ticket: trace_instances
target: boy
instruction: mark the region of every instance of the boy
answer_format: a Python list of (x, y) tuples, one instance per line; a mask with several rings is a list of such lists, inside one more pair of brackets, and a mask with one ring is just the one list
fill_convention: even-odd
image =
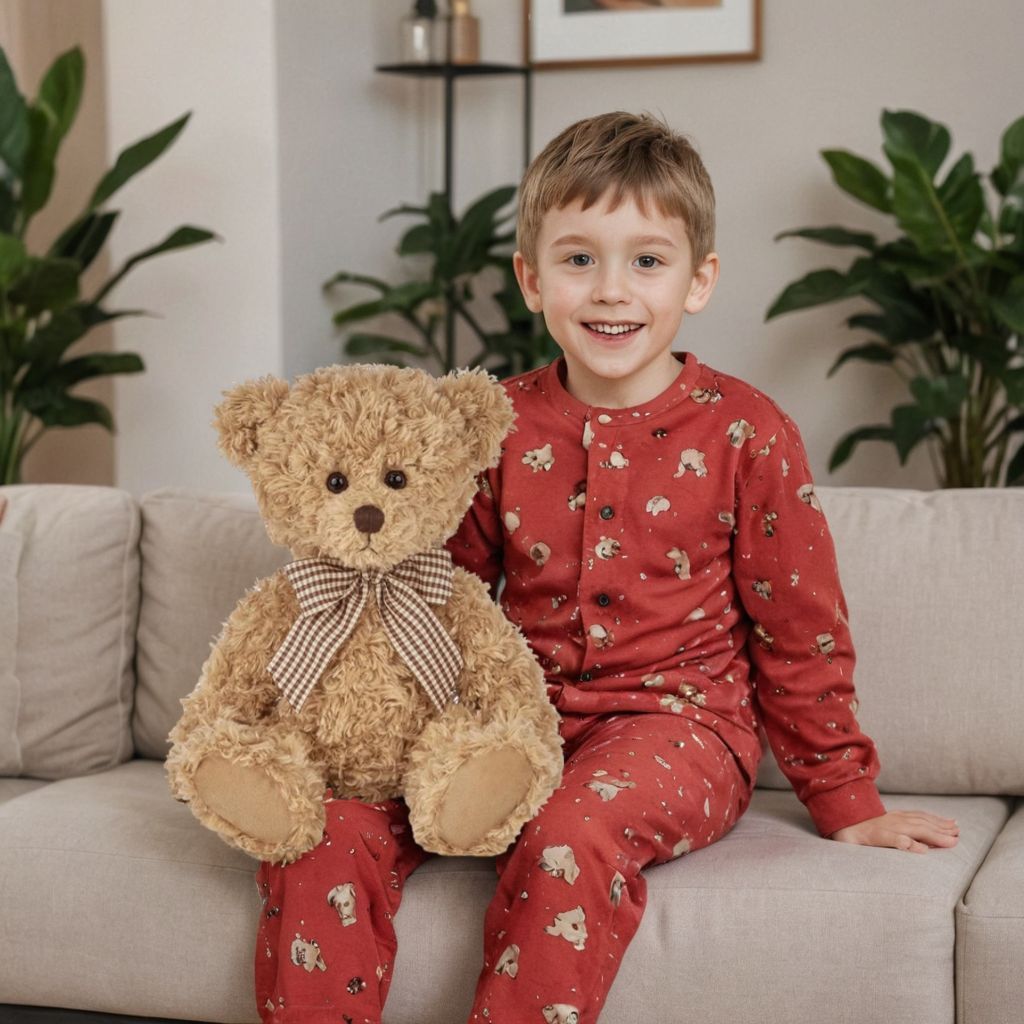
[[(652, 117), (612, 113), (577, 122), (554, 139), (532, 163), (522, 183), (514, 269), (529, 309), (542, 313), (564, 355), (549, 366), (505, 382), (518, 414), (499, 467), (485, 474), (473, 506), (448, 546), (454, 560), (495, 587), (503, 573), (502, 610), (521, 627), (545, 669), (550, 697), (560, 712), (565, 759), (563, 783), (497, 864), (500, 880), (484, 921), (484, 959), (470, 1019), (478, 1024), (592, 1024), (645, 909), (646, 888), (641, 870), (707, 846), (728, 832), (748, 807), (761, 753), (757, 723), (762, 722), (776, 756), (823, 838), (920, 852), (957, 843), (956, 823), (924, 812), (886, 812), (874, 783), (880, 768), (873, 743), (858, 727), (852, 677), (853, 655), (831, 540), (796, 427), (772, 401), (748, 385), (671, 348), (683, 315), (702, 311), (717, 282), (713, 188), (691, 145)], [(379, 1021), (396, 949), (392, 923), (405, 879), (427, 857), (410, 838), (404, 804), (336, 801), (330, 816), (346, 822), (346, 868), (370, 896), (369, 923), (332, 931), (331, 962), (349, 981), (349, 1000), (326, 993), (318, 949), (293, 951), (292, 964), (278, 965), (280, 920), (263, 919), (257, 951), (257, 1002), (266, 1021)], [(321, 891), (337, 856), (322, 845), (286, 868), (263, 865), (260, 885), (275, 915), (325, 914)]]

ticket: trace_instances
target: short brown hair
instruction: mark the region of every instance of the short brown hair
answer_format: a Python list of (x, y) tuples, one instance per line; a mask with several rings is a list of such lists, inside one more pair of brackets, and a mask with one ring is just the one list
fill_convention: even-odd
[(580, 198), (585, 209), (597, 202), (610, 187), (614, 190), (611, 200), (613, 210), (627, 197), (634, 199), (645, 213), (647, 201), (653, 202), (663, 215), (680, 217), (685, 223), (694, 266), (699, 265), (714, 248), (715, 204), (712, 183), (701, 158), (688, 138), (673, 131), (665, 122), (647, 113), (636, 115), (618, 111), (583, 119), (569, 126), (545, 146), (526, 171), (519, 192), (516, 244), (528, 265), (536, 267), (536, 244), (543, 215), (551, 208), (559, 209)]

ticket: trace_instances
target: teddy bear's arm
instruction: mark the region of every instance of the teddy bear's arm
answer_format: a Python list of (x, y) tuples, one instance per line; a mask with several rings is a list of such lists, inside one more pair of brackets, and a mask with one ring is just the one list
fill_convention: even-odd
[(447, 625), (463, 656), (464, 667), (460, 683), (460, 692), (463, 701), (487, 714), (497, 711), (512, 715), (526, 711), (542, 729), (557, 724), (557, 714), (547, 698), (543, 672), (521, 633), (505, 616), (489, 595), (487, 585), (470, 572), (456, 568), (453, 583), (453, 594), (447, 606)]
[(201, 671), (199, 682), (191, 694), (182, 701), (185, 712), (178, 728), (188, 728), (192, 716), (207, 717), (211, 706), (216, 706), (218, 714), (227, 714), (238, 721), (255, 722), (264, 718), (278, 703), (280, 692), (267, 670), (267, 665), (283, 642), (298, 613), (298, 606), (293, 589), (282, 570), (272, 576), (258, 581), (240, 600), (224, 625)]
[(280, 694), (266, 667), (289, 630), (299, 610), (290, 584), (281, 572), (256, 584), (239, 602), (212, 649), (195, 690), (182, 701), (183, 715), (169, 736), (173, 745), (165, 765), (173, 795), (189, 804), (197, 818), (231, 844), (262, 860), (292, 861), (318, 842), (323, 830), (323, 768), (312, 760), (309, 741), (288, 708), (280, 713)]

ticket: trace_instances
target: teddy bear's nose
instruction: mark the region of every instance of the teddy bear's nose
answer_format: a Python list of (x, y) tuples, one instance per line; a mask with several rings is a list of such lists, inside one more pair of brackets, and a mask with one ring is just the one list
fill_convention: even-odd
[(382, 528), (385, 517), (383, 511), (375, 506), (365, 505), (355, 510), (354, 515), (355, 525), (360, 532), (371, 534), (378, 532)]

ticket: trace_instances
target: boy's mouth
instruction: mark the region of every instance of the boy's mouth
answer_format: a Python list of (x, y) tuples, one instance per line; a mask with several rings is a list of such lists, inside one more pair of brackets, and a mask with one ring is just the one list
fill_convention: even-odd
[(597, 336), (603, 340), (617, 340), (629, 338), (645, 325), (634, 322), (585, 322), (583, 325), (591, 335)]

